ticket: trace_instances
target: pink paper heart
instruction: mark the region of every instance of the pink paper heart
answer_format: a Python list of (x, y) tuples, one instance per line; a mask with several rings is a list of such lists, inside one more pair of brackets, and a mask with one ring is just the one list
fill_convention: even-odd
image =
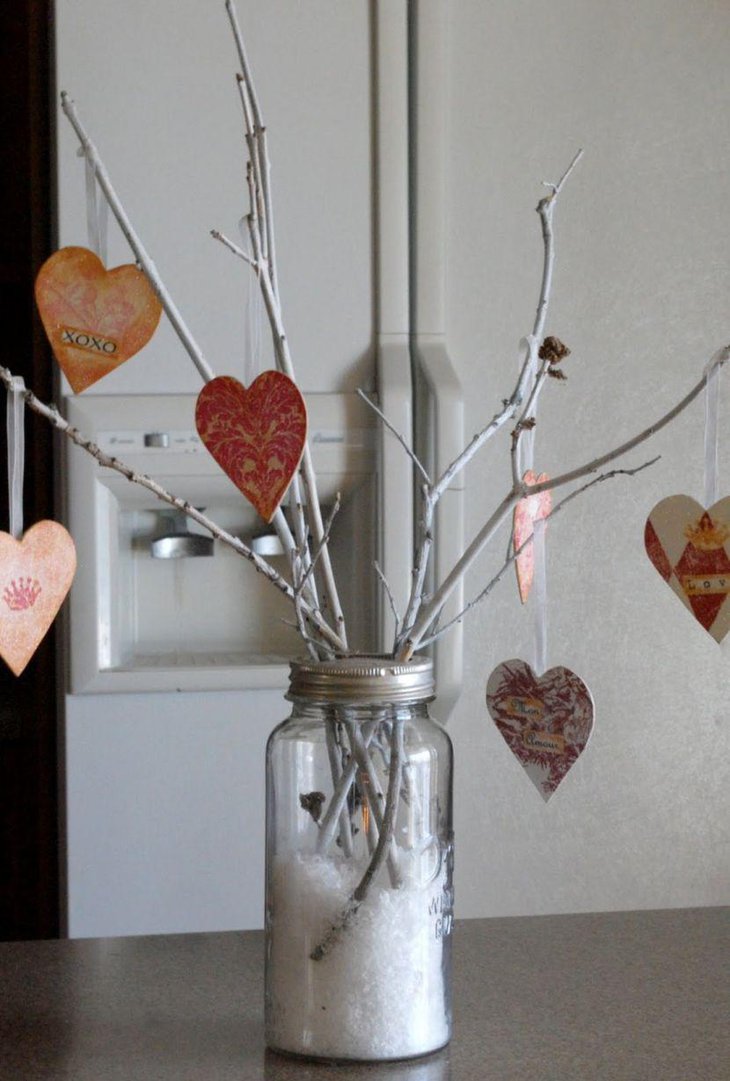
[(516, 659), (499, 664), (488, 678), (486, 699), (488, 711), (506, 742), (543, 798), (547, 802), (585, 748), (593, 728), (594, 706), (590, 691), (579, 677), (565, 667), (554, 667), (538, 678), (526, 662)]
[(248, 389), (231, 376), (221, 376), (207, 383), (199, 395), (196, 404), (196, 425), (202, 441), (223, 470), (267, 522), (272, 519), (300, 462), (306, 440), (307, 424), (306, 406), (297, 385), (286, 375), (277, 371), (265, 371), (258, 376)]
[(702, 627), (719, 643), (730, 630), (730, 605), (727, 599), (730, 592), (730, 497), (723, 498), (707, 510), (695, 500), (685, 495), (673, 495), (659, 502), (651, 512), (645, 526), (645, 547), (649, 558), (659, 573)]
[[(520, 500), (515, 508), (513, 518), (513, 545), (515, 551), (522, 550), (515, 560), (515, 565), (519, 592), (522, 603), (525, 604), (529, 596), (534, 576), (534, 546), (532, 542), (524, 544), (533, 533), (535, 522), (544, 519), (550, 514), (552, 507), (552, 498), (550, 489)], [(529, 469), (523, 476), (523, 481), (529, 485), (546, 482), (549, 478), (547, 473), (537, 474)]]
[(0, 654), (16, 676), (20, 675), (47, 632), (71, 586), (76, 566), (75, 544), (64, 527), (56, 522), (44, 519), (31, 527), (19, 542), (8, 533), (0, 532)]
[(56, 252), (43, 264), (36, 278), (35, 293), (38, 310), (54, 354), (75, 393), (79, 393), (122, 364), (141, 349), (151, 338), (159, 322), (162, 310), (161, 303), (143, 272), (131, 263), (107, 270), (94, 252), (82, 247), (66, 247)]

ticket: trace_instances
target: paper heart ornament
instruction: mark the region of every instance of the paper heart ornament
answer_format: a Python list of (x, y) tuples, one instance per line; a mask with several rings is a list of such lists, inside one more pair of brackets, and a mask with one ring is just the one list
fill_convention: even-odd
[[(525, 546), (515, 560), (515, 565), (519, 592), (522, 603), (525, 604), (529, 596), (534, 576), (534, 546), (532, 542), (525, 545), (525, 541), (533, 534), (535, 522), (544, 519), (550, 514), (552, 507), (552, 497), (549, 489), (536, 495), (527, 497), (519, 501), (515, 508), (513, 518), (513, 545), (516, 552), (524, 545)], [(523, 481), (529, 485), (546, 482), (549, 478), (547, 473), (537, 474), (529, 469), (523, 476)]]
[(79, 393), (122, 364), (141, 349), (151, 338), (160, 320), (161, 305), (146, 276), (135, 265), (123, 265), (107, 271), (95, 253), (82, 247), (66, 247), (55, 253), (43, 264), (36, 278), (35, 293), (39, 313), (54, 354), (75, 393)]
[(645, 526), (645, 545), (648, 556), (656, 569), (700, 624), (719, 644), (730, 629), (730, 605), (727, 598), (730, 591), (730, 497), (723, 498), (707, 509), (687, 495), (674, 495), (661, 500), (651, 512)]
[(76, 568), (76, 556), (74, 542), (65, 528), (57, 522), (44, 520), (31, 527), (19, 542), (8, 533), (0, 532), (0, 654), (16, 676), (20, 675), (48, 630), (70, 588)]
[(520, 659), (503, 662), (492, 672), (487, 685), (487, 705), (489, 713), (506, 742), (543, 798), (547, 802), (585, 748), (593, 728), (594, 706), (590, 691), (579, 677), (565, 667), (554, 667), (538, 678), (528, 664)]
[(196, 427), (205, 446), (227, 475), (267, 522), (272, 519), (300, 462), (306, 440), (307, 424), (306, 405), (295, 383), (286, 375), (277, 371), (265, 371), (247, 388), (231, 376), (218, 377), (207, 383), (199, 395), (196, 404)]

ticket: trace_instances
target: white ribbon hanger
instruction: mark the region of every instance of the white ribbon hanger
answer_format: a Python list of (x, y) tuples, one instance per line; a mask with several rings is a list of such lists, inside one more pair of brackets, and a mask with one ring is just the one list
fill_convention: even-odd
[(17, 540), (21, 539), (23, 532), (23, 494), (25, 437), (24, 433), (25, 407), (23, 395), (26, 389), (23, 378), (15, 376), (7, 392), (6, 414), (7, 420), (8, 486), (9, 518), (9, 532)]
[(88, 245), (106, 267), (107, 263), (108, 235), (108, 203), (103, 193), (99, 189), (97, 184), (94, 163), (81, 146), (78, 153), (85, 157), (86, 175), (86, 202)]

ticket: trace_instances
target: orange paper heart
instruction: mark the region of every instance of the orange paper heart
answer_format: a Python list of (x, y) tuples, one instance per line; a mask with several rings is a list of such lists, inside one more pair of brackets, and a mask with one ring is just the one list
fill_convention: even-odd
[(730, 529), (730, 497), (726, 497), (706, 509), (688, 495), (675, 495), (660, 501), (651, 512), (645, 526), (645, 547), (650, 560), (662, 577), (705, 630), (719, 643), (730, 630)]
[[(534, 576), (534, 547), (531, 541), (525, 545), (528, 538), (532, 535), (535, 522), (544, 519), (551, 513), (552, 499), (550, 489), (521, 500), (514, 509), (513, 534), (514, 551), (522, 550), (515, 560), (516, 573), (521, 601), (525, 604), (529, 596)], [(523, 480), (528, 486), (549, 480), (548, 474), (544, 473), (538, 475), (529, 469), (523, 476)]]
[(79, 393), (122, 364), (141, 349), (153, 335), (161, 315), (161, 305), (146, 276), (134, 265), (123, 265), (107, 271), (99, 258), (90, 250), (80, 247), (66, 247), (55, 253), (43, 264), (36, 278), (35, 293), (39, 313), (55, 356), (75, 393)]
[(306, 440), (307, 422), (306, 406), (296, 383), (279, 371), (265, 371), (258, 376), (248, 389), (233, 377), (223, 376), (210, 380), (199, 394), (196, 405), (196, 425), (202, 441), (221, 467), (267, 522), (272, 519), (300, 462)]
[(76, 567), (75, 543), (65, 528), (55, 521), (43, 520), (31, 527), (19, 542), (8, 533), (0, 532), (0, 654), (17, 677), (22, 672), (51, 625), (71, 585)]

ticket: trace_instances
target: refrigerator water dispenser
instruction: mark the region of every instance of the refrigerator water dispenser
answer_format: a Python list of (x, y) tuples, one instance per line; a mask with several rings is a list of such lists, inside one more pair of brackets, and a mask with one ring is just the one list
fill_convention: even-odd
[[(179, 511), (114, 470), (104, 467), (77, 446), (68, 448), (69, 527), (77, 545), (79, 567), (70, 602), (70, 691), (76, 693), (264, 688), (286, 686), (289, 660), (302, 653), (301, 641), (290, 623), (294, 613), (289, 603), (247, 561)], [(199, 440), (194, 423), (195, 395), (170, 396), (78, 396), (67, 399), (68, 420), (107, 453), (203, 510), (219, 525), (245, 541), (286, 575), (287, 561), (277, 537), (224, 474)], [(378, 419), (355, 394), (308, 394), (309, 438), (324, 515), (339, 492), (342, 504), (333, 528), (331, 550), (351, 642), (365, 651), (378, 647), (380, 599), (372, 560), (382, 559), (383, 536), (377, 512), (380, 497)]]

